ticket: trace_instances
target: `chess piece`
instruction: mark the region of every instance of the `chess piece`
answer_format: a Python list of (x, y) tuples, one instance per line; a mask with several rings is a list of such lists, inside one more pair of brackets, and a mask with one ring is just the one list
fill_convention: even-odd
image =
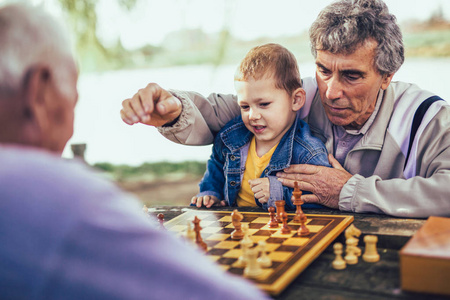
[(194, 225), (195, 238), (195, 242), (198, 246), (199, 247), (205, 251), (207, 251), (207, 246), (205, 242), (203, 242), (200, 232), (202, 228), (200, 225), (200, 220), (196, 215), (194, 219), (192, 222)]
[(248, 247), (252, 247), (254, 243), (253, 244), (253, 240), (250, 237), (249, 229), (249, 225), (247, 223), (243, 223), (245, 224), (242, 224), (243, 237), (241, 243), (241, 245), (244, 244)]
[(244, 236), (243, 232), (241, 228), (241, 222), (244, 216), (235, 209), (232, 213), (231, 215), (232, 223), (235, 229), (231, 234), (231, 238), (235, 240), (239, 240), (243, 238)]
[(164, 214), (160, 213), (157, 216), (158, 222), (159, 220), (159, 225), (160, 229), (164, 229), (165, 231), (166, 227), (165, 229), (163, 222), (164, 224)]
[(251, 248), (247, 249), (247, 265), (245, 269), (244, 270), (244, 276), (248, 277), (253, 278), (260, 276), (263, 272), (263, 270), (257, 261), (258, 251), (257, 247), (253, 247), (255, 248)]
[(301, 215), (303, 212), (301, 208), (301, 204), (302, 206), (304, 202), (301, 199), (302, 192), (301, 191), (298, 186), (298, 182), (296, 180), (294, 183), (294, 189), (292, 194), (294, 198), (293, 204), (296, 206), (296, 211), (295, 215), (293, 219), (294, 222), (298, 222), (298, 224), (301, 220)]
[(291, 228), (287, 225), (287, 221), (288, 217), (287, 213), (283, 211), (282, 213), (281, 211), (280, 217), (283, 224), (281, 228), (281, 233), (283, 234), (287, 234), (291, 232)]
[(282, 221), (280, 215), (281, 213), (285, 211), (285, 201), (283, 200), (277, 200), (275, 201), (276, 209), (276, 219), (278, 223), (282, 223)]
[(380, 256), (377, 251), (376, 246), (377, 240), (378, 240), (377, 236), (371, 235), (367, 235), (364, 237), (365, 247), (365, 252), (363, 255), (363, 260), (367, 262), (376, 262), (380, 260)]
[(277, 228), (279, 226), (277, 221), (276, 218), (275, 208), (274, 207), (270, 207), (268, 208), (269, 212), (270, 220), (267, 225), (270, 228)]
[(245, 266), (247, 262), (247, 251), (249, 246), (248, 245), (243, 238), (240, 242), (241, 255), (239, 257), (237, 263), (238, 266)]
[(344, 258), (346, 263), (350, 265), (357, 264), (358, 260), (358, 256), (355, 253), (355, 246), (353, 246), (354, 242), (354, 241), (351, 240), (354, 238), (350, 238), (346, 240), (346, 255)]
[(185, 236), (187, 240), (194, 243), (195, 241), (195, 233), (192, 228), (191, 223), (190, 221), (187, 221), (187, 227), (186, 231)]
[(343, 250), (343, 245), (340, 243), (336, 243), (333, 245), (334, 253), (336, 256), (335, 260), (332, 263), (332, 267), (337, 270), (341, 270), (346, 268), (346, 263), (344, 259), (342, 258)]
[(306, 216), (302, 211), (299, 216), (301, 225), (298, 230), (297, 232), (299, 236), (303, 236), (301, 237), (307, 236), (310, 234), (310, 230), (307, 228), (306, 224), (307, 218)]
[(358, 239), (361, 233), (362, 232), (358, 229), (352, 224), (345, 230), (346, 244), (349, 239), (352, 246), (353, 246), (354, 250), (353, 250), (356, 256), (361, 256), (361, 249), (358, 247), (357, 247), (359, 240), (360, 239)]
[(145, 214), (148, 214), (148, 207), (145, 205), (144, 204), (142, 209)]
[(272, 261), (268, 255), (267, 256), (266, 247), (266, 242), (262, 240), (261, 239), (258, 243), (258, 247), (261, 254), (259, 258), (257, 260), (261, 267), (266, 268), (270, 267), (272, 265)]

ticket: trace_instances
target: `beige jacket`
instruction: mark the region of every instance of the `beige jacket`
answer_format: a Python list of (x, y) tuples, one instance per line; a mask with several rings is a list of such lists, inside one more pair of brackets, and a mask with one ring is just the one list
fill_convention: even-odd
[[(365, 135), (348, 154), (343, 167), (354, 176), (344, 186), (340, 194), (339, 207), (342, 211), (383, 213), (395, 216), (408, 217), (427, 217), (431, 215), (450, 216), (450, 106), (444, 101), (435, 102), (427, 111), (416, 135), (408, 162), (405, 169), (405, 161), (414, 113), (421, 102), (434, 94), (420, 89), (415, 85), (401, 82), (392, 82), (386, 91), (380, 91), (378, 100), (382, 101), (379, 111), (373, 123)], [(177, 123), (170, 127), (159, 127), (160, 132), (171, 140), (179, 143), (195, 145), (212, 143), (215, 133), (232, 118), (240, 113), (235, 96), (230, 95), (212, 94), (206, 98), (196, 93), (171, 91), (183, 102), (183, 111)], [(312, 133), (324, 142), (329, 153), (333, 153), (333, 140), (332, 125), (325, 113), (318, 94), (316, 81), (311, 78), (304, 78), (304, 87), (307, 93), (307, 102), (300, 112), (300, 116), (310, 125)]]

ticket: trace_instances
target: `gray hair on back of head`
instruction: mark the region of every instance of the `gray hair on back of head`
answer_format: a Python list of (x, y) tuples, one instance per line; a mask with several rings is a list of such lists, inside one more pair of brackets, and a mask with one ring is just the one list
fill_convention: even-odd
[(325, 7), (320, 13), (312, 25), (309, 31), (312, 55), (317, 58), (317, 50), (327, 51), (336, 54), (351, 54), (368, 40), (373, 39), (378, 43), (375, 55), (374, 63), (380, 74), (393, 74), (400, 68), (404, 61), (404, 47), (401, 32), (394, 15), (389, 13), (388, 6), (381, 0), (338, 0)]
[(64, 71), (62, 66), (57, 67), (61, 62), (61, 58), (66, 57), (73, 57), (73, 53), (65, 31), (60, 23), (41, 8), (23, 4), (15, 3), (0, 8), (0, 93), (5, 94), (17, 93), (20, 90), (22, 81), (28, 70), (36, 64), (44, 64), (53, 69), (56, 77)]

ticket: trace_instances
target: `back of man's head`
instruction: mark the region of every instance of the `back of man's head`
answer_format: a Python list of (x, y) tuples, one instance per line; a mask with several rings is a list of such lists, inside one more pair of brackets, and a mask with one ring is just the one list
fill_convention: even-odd
[(320, 13), (315, 21), (312, 25), (309, 32), (312, 52), (315, 58), (318, 50), (328, 51), (335, 54), (352, 54), (356, 49), (364, 44), (369, 39), (376, 41), (378, 45), (376, 51), (374, 64), (381, 74), (393, 74), (400, 68), (404, 61), (404, 49), (401, 32), (394, 15), (389, 13), (388, 7), (382, 0), (338, 0), (325, 7)]
[[(1, 51), (0, 60), (0, 143), (16, 143), (45, 148), (61, 152), (62, 140), (57, 147), (54, 141), (50, 142), (44, 140), (57, 132), (49, 132), (46, 124), (49, 112), (38, 116), (35, 104), (42, 104), (42, 108), (48, 108), (48, 103), (66, 99), (74, 99), (76, 92), (76, 80), (77, 72), (67, 35), (60, 24), (51, 16), (39, 8), (21, 4), (12, 4), (0, 8), (0, 47)], [(66, 133), (60, 139), (68, 139)]]

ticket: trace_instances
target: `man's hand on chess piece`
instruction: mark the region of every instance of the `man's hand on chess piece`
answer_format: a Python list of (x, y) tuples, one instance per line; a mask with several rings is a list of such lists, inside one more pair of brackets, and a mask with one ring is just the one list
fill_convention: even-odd
[(220, 200), (216, 197), (214, 196), (207, 195), (198, 197), (196, 196), (192, 197), (191, 201), (191, 205), (193, 205), (199, 207), (199, 208), (203, 206), (207, 208), (210, 208), (215, 205), (218, 206), (226, 206), (226, 204), (225, 200)]
[(270, 183), (268, 178), (256, 178), (258, 179), (249, 180), (249, 182), (251, 189), (254, 194), (255, 198), (261, 203), (267, 203), (270, 197)]

